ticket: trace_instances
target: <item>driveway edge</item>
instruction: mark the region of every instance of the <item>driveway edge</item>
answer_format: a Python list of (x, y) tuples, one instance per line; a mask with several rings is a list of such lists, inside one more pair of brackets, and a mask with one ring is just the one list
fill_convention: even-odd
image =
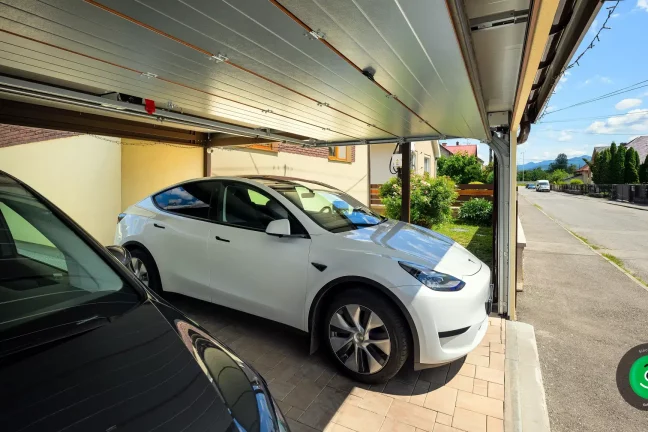
[(550, 432), (550, 425), (534, 329), (532, 325), (520, 322), (506, 321), (505, 394), (505, 415), (504, 428), (505, 432)]

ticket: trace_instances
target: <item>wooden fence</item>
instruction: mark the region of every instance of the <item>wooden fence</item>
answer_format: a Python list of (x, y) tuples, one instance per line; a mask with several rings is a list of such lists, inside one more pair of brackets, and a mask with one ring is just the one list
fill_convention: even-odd
[[(490, 184), (462, 184), (457, 186), (457, 191), (459, 195), (453, 205), (459, 207), (462, 203), (474, 198), (482, 198), (493, 202), (494, 185)], [(380, 184), (370, 184), (371, 194), (371, 206), (381, 206), (382, 204), (379, 195)]]

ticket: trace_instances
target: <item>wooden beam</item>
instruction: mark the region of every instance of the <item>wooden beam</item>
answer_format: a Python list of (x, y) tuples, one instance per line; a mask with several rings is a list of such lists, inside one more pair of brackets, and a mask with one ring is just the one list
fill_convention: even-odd
[(138, 139), (188, 145), (203, 146), (206, 142), (206, 133), (128, 120), (106, 116), (8, 100), (0, 100), (0, 123), (31, 127), (100, 135), (122, 138)]
[(250, 137), (238, 136), (222, 133), (211, 133), (208, 138), (207, 146), (212, 147), (218, 147), (231, 146), (242, 145), (265, 144), (269, 143), (276, 142), (276, 140), (272, 140), (255, 137)]
[(409, 223), (410, 221), (410, 206), (411, 194), (410, 187), (411, 165), (411, 142), (406, 142), (399, 145), (402, 158), (402, 167), (400, 171), (401, 175), (402, 195), (401, 211), (400, 220)]

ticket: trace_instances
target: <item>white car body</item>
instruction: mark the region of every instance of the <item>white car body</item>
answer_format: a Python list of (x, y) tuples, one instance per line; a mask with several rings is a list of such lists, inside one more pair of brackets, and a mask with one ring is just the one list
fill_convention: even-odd
[(536, 183), (536, 192), (550, 192), (550, 184), (548, 180), (538, 180)]
[[(388, 219), (377, 225), (336, 233), (326, 230), (279, 192), (252, 178), (231, 177), (227, 178), (214, 177), (195, 181), (239, 182), (253, 186), (275, 199), (289, 211), (309, 234), (302, 237), (277, 237), (262, 231), (242, 228), (212, 221), (199, 220), (171, 213), (158, 207), (151, 196), (128, 208), (116, 228), (115, 245), (139, 244), (148, 250), (156, 262), (164, 290), (176, 292), (286, 324), (307, 332), (311, 329), (312, 312), (323, 289), (343, 280), (365, 281), (388, 292), (406, 316), (414, 341), (415, 364), (419, 367), (442, 364), (463, 357), (480, 343), (488, 328), (487, 304), (492, 302), (491, 272), (489, 268), (464, 248), (452, 240), (429, 229)], [(466, 284), (461, 290), (450, 292), (435, 291), (422, 284), (399, 265), (399, 260), (415, 263), (461, 279)], [(320, 271), (315, 265), (327, 267)]]

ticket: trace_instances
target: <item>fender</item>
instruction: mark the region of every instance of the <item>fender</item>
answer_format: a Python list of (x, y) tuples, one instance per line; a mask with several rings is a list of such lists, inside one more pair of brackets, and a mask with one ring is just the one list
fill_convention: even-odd
[(311, 341), (310, 346), (310, 353), (313, 354), (319, 348), (319, 341), (318, 334), (320, 330), (318, 326), (322, 311), (322, 301), (331, 290), (343, 284), (353, 283), (357, 283), (372, 287), (378, 290), (392, 301), (398, 308), (407, 321), (412, 338), (414, 364), (418, 363), (420, 350), (418, 333), (410, 314), (406, 307), (396, 295), (390, 290), (381, 284), (370, 279), (358, 276), (345, 276), (333, 280), (329, 282), (318, 292), (310, 306), (309, 310), (308, 327)]

